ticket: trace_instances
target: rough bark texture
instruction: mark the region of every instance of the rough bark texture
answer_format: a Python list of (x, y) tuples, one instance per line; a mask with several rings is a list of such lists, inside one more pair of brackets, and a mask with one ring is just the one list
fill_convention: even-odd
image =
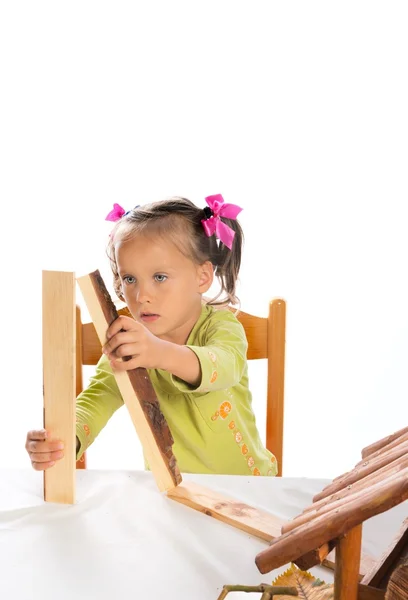
[[(149, 377), (146, 369), (142, 368), (136, 368), (127, 372), (132, 386), (135, 392), (146, 418), (158, 447), (167, 465), (175, 485), (178, 485), (182, 480), (172, 448), (174, 441), (169, 427), (162, 412), (154, 389)], [(97, 294), (102, 310), (108, 325), (111, 325), (119, 316), (99, 271), (95, 271), (89, 275), (96, 294)]]
[(408, 600), (408, 561), (396, 568), (390, 578), (385, 596), (385, 600)]

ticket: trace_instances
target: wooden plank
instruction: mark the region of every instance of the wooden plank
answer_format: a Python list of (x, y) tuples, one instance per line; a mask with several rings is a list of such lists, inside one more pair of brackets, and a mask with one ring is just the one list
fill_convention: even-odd
[(283, 299), (277, 298), (270, 303), (268, 321), (268, 336), (267, 340), (268, 346), (268, 399), (266, 421), (266, 447), (276, 456), (278, 467), (278, 476), (282, 476), (283, 468), (283, 439), (284, 417), (284, 382), (285, 360), (285, 340), (286, 318), (286, 304)]
[[(114, 371), (114, 375), (125, 404), (128, 410), (144, 450), (146, 458), (160, 491), (168, 490), (178, 485), (182, 480), (175, 457), (172, 451), (173, 440), (170, 430), (162, 412), (153, 387), (145, 368), (138, 368), (123, 372)], [(100, 275), (99, 270), (77, 279), (79, 285), (102, 346), (105, 342), (107, 328), (119, 316)]]
[(389, 546), (380, 558), (375, 564), (369, 572), (367, 572), (361, 583), (375, 587), (380, 587), (380, 585), (387, 576), (389, 577), (390, 573), (395, 566), (396, 562), (401, 555), (403, 550), (408, 545), (408, 518), (403, 521), (402, 526)]
[[(75, 360), (76, 368), (76, 398), (82, 392), (83, 388), (83, 372), (82, 367), (83, 363), (82, 356), (82, 328), (81, 311), (79, 306), (77, 304), (76, 309), (76, 362)], [(84, 451), (80, 459), (76, 461), (76, 469), (86, 469), (87, 463), (86, 451), (85, 453)]]
[(362, 536), (362, 524), (359, 524), (349, 531), (345, 536), (340, 538), (336, 546), (336, 559), (334, 583), (334, 600), (358, 600), (359, 571)]
[[(82, 365), (96, 365), (101, 357), (102, 353), (102, 346), (94, 325), (92, 322), (82, 324), (81, 330), (82, 336)], [(132, 317), (127, 307), (125, 307), (117, 311), (119, 315), (122, 315)]]
[(194, 483), (185, 481), (173, 489), (167, 491), (167, 496), (171, 499), (186, 505), (207, 515), (229, 524), (250, 534), (265, 541), (269, 542), (280, 535), (281, 529), (284, 521), (263, 510), (253, 507), (233, 498), (224, 495)]
[(61, 439), (64, 443), (64, 456), (51, 468), (44, 472), (44, 501), (73, 504), (75, 500), (75, 393), (76, 382), (75, 355), (76, 336), (75, 331), (75, 277), (73, 272), (42, 271), (42, 325), (44, 427), (53, 439)]

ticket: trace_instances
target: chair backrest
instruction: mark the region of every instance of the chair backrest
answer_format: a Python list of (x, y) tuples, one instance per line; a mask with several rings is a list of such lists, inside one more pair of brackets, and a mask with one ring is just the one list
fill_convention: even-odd
[[(240, 311), (237, 316), (244, 328), (248, 342), (248, 349), (247, 356), (248, 360), (267, 359), (267, 392), (266, 415), (266, 447), (276, 456), (278, 463), (278, 475), (282, 475), (283, 443), (284, 411), (284, 386), (285, 352), (286, 304), (282, 298), (274, 298), (269, 305), (269, 313), (267, 318), (256, 316)], [(80, 309), (77, 305), (77, 343), (76, 347), (77, 395), (83, 390), (82, 365), (96, 365), (101, 356), (101, 345), (95, 329), (93, 323), (82, 323)], [(77, 468), (86, 468), (86, 458), (84, 454), (77, 464)], [(127, 308), (122, 308), (118, 314), (131, 316)]]

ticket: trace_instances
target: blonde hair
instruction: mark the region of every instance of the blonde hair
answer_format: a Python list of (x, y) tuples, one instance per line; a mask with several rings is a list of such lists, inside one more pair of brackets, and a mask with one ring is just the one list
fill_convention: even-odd
[(235, 233), (233, 244), (231, 250), (213, 236), (209, 237), (205, 234), (201, 221), (205, 217), (204, 210), (199, 208), (188, 199), (180, 197), (171, 198), (141, 206), (129, 211), (118, 221), (112, 230), (107, 250), (113, 275), (113, 283), (116, 294), (123, 301), (122, 288), (116, 260), (115, 245), (118, 241), (126, 241), (139, 234), (160, 236), (171, 240), (184, 255), (198, 265), (210, 260), (214, 268), (214, 275), (218, 279), (221, 289), (215, 297), (208, 300), (207, 304), (215, 306), (226, 304), (239, 305), (239, 300), (236, 294), (236, 287), (241, 261), (241, 255), (244, 237), (241, 227), (237, 220), (221, 218)]

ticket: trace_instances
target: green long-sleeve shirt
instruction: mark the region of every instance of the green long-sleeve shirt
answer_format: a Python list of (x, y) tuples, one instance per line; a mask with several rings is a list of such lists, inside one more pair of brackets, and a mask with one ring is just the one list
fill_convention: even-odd
[[(217, 310), (208, 305), (204, 305), (200, 316), (190, 334), (186, 344), (197, 356), (200, 362), (202, 377), (199, 387), (194, 387), (165, 371), (158, 369), (147, 369), (159, 401), (160, 406), (174, 438), (173, 452), (181, 472), (254, 475), (277, 475), (277, 460), (261, 443), (252, 408), (252, 396), (249, 390), (246, 354), (247, 342), (243, 327), (230, 310)], [(77, 400), (77, 423), (76, 432), (80, 442), (78, 459), (94, 440), (123, 401), (107, 358), (103, 356), (98, 363), (95, 376), (91, 378), (88, 388), (81, 393)]]

